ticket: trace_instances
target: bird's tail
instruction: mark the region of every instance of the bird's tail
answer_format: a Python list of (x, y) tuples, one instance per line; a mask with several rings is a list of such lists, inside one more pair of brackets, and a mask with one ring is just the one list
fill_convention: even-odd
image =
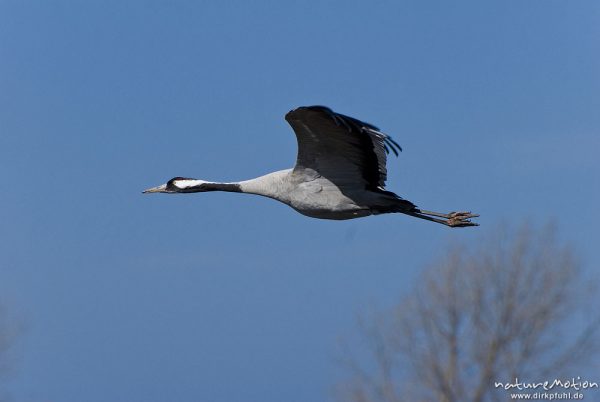
[(410, 201), (403, 199), (397, 199), (393, 206), (394, 209), (393, 212), (398, 212), (402, 213), (411, 212), (418, 210), (418, 209), (415, 204), (414, 204)]
[(377, 207), (373, 208), (376, 211), (375, 214), (386, 213), (409, 213), (413, 212), (418, 211), (418, 208), (410, 201), (403, 199), (395, 194), (390, 192), (390, 198), (386, 197), (386, 198), (382, 205), (377, 205)]

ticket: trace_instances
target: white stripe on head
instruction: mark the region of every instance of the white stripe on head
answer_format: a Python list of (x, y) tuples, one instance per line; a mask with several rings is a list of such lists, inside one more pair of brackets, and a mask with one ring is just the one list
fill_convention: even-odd
[(203, 184), (204, 183), (208, 183), (207, 181), (192, 179), (181, 179), (179, 180), (175, 180), (173, 181), (173, 185), (181, 189), (185, 189)]

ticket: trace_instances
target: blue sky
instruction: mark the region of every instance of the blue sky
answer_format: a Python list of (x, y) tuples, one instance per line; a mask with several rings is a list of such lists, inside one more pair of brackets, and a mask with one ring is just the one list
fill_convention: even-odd
[[(25, 321), (26, 329), (15, 348), (16, 367), (4, 386), (16, 402), (168, 401), (324, 401), (341, 374), (335, 360), (337, 339), (355, 331), (355, 313), (371, 305), (387, 306), (410, 287), (421, 266), (439, 254), (449, 241), (475, 242), (500, 222), (558, 220), (564, 238), (574, 243), (587, 267), (598, 267), (597, 233), (600, 199), (598, 151), (600, 147), (600, 5), (595, 1), (434, 2), (323, 2), (1, 1), (0, 6), (0, 180), (2, 184), (0, 239), (0, 296), (4, 304)], [(342, 222), (307, 219), (282, 204), (252, 196), (214, 193), (179, 196), (141, 196), (141, 190), (180, 175), (212, 180), (239, 180), (290, 167), (295, 160), (296, 140), (282, 116), (295, 106), (321, 104), (379, 126), (403, 146), (404, 153), (388, 162), (388, 188), (426, 209), (443, 211), (470, 209), (481, 214), (479, 229), (453, 230), (405, 216), (381, 216)]]

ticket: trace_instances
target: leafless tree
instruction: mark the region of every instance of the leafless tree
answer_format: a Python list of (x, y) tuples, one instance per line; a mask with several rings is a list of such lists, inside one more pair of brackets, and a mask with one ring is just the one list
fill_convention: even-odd
[[(599, 319), (597, 298), (590, 280), (583, 279), (580, 264), (571, 247), (559, 241), (552, 227), (537, 231), (524, 227), (514, 233), (503, 229), (474, 248), (463, 246), (451, 246), (443, 258), (425, 269), (413, 291), (397, 306), (390, 311), (372, 313), (360, 319), (362, 339), (369, 351), (369, 361), (352, 356), (346, 360), (352, 370), (352, 379), (342, 387), (341, 400), (359, 402), (433, 401), (440, 402), (483, 402), (508, 400), (509, 392), (494, 387), (494, 381), (511, 382), (516, 378), (537, 381), (584, 376), (580, 371), (593, 365), (592, 355), (597, 351)], [(600, 382), (600, 378), (588, 379)]]

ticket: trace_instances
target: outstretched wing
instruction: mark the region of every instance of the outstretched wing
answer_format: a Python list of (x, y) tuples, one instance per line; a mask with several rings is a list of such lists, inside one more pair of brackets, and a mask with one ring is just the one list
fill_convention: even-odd
[(386, 155), (390, 150), (397, 156), (401, 148), (391, 137), (379, 131), (377, 127), (350, 117), (336, 113), (324, 106), (308, 106), (295, 109), (286, 114), (285, 118), (292, 127), (296, 134), (298, 145), (298, 154), (294, 173), (299, 173), (310, 168), (340, 187), (357, 186), (374, 191), (383, 190), (387, 176), (386, 163)]

